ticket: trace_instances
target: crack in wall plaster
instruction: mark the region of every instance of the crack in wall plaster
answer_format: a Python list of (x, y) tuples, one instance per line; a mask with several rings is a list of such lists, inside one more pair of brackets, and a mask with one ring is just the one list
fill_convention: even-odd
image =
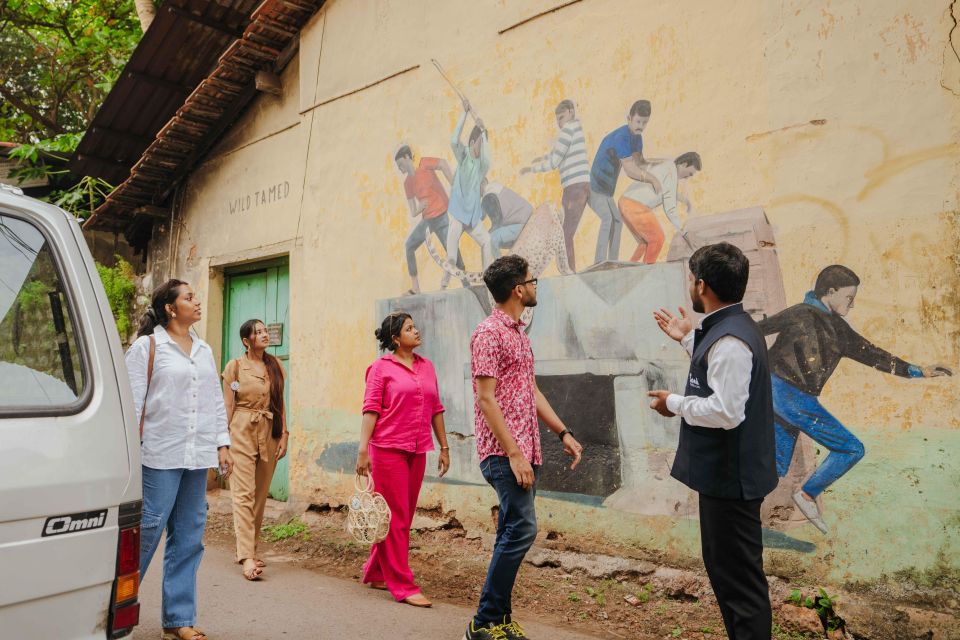
[[(948, 45), (958, 63), (960, 63), (960, 55), (954, 42), (953, 37), (958, 25), (958, 21), (954, 11), (957, 0), (952, 0), (948, 8), (948, 12), (953, 24), (948, 33)], [(941, 69), (941, 76), (940, 83), (942, 87), (955, 95), (960, 95), (960, 87), (950, 87), (945, 84), (943, 77), (944, 69)], [(943, 67), (946, 67), (947, 62), (945, 59)], [(945, 50), (944, 55), (948, 53)]]

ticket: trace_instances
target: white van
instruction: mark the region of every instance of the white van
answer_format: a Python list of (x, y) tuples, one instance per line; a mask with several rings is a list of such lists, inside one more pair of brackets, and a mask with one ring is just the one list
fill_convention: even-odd
[(138, 430), (119, 337), (93, 261), (76, 220), (57, 207), (21, 195), (20, 190), (0, 184), (0, 568), (0, 637), (14, 639), (100, 639), (127, 636), (138, 622), (139, 545), (142, 496)]

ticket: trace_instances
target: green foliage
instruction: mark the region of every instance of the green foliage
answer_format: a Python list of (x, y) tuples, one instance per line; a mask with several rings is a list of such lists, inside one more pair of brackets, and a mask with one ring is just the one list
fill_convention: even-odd
[[(52, 181), (58, 176), (66, 176), (69, 172), (48, 161), (57, 160), (65, 163), (82, 138), (82, 133), (68, 133), (32, 144), (22, 144), (9, 152), (9, 157), (17, 161), (17, 165), (10, 173), (10, 177), (23, 181), (44, 178)], [(65, 189), (54, 190), (43, 199), (59, 206), (76, 217), (86, 219), (102, 203), (113, 188), (109, 183), (99, 178), (84, 176), (75, 184)]]
[(39, 280), (29, 280), (22, 285), (16, 300), (24, 311), (30, 312), (42, 307), (48, 303), (48, 292), (52, 290), (47, 283)]
[(133, 323), (132, 315), (134, 298), (136, 293), (134, 268), (120, 256), (116, 256), (116, 265), (111, 268), (98, 263), (95, 265), (106, 292), (110, 307), (122, 340), (129, 336)]
[(640, 590), (634, 594), (643, 605), (648, 602), (654, 590), (652, 584), (647, 583), (642, 586)]
[(104, 180), (89, 176), (83, 176), (77, 183), (68, 189), (55, 191), (51, 193), (47, 200), (62, 208), (76, 217), (84, 219), (90, 216), (109, 194), (114, 187)]
[[(0, 0), (0, 141), (23, 143), (8, 154), (18, 162), (11, 176), (21, 181), (47, 178), (55, 185), (62, 186), (68, 172), (62, 166), (74, 151), (93, 117), (141, 37), (140, 25), (132, 0)], [(46, 199), (77, 217), (87, 218), (114, 187), (98, 178), (84, 177), (77, 184), (51, 193)]]
[(4, 0), (0, 7), (0, 140), (33, 143), (65, 133), (84, 132), (142, 35), (133, 0)]
[(572, 592), (568, 594), (568, 600), (571, 602), (578, 602), (581, 600), (579, 596), (576, 592)]
[(675, 638), (679, 638), (682, 634), (684, 630), (679, 626), (677, 626), (672, 629), (671, 633), (671, 637)]
[(297, 517), (295, 517), (286, 524), (280, 524), (270, 525), (263, 527), (263, 532), (269, 542), (276, 542), (302, 535), (303, 539), (308, 539), (309, 526)]
[(595, 603), (599, 606), (605, 606), (606, 601), (605, 598), (605, 594), (603, 589), (598, 590), (588, 585), (585, 589), (586, 594), (593, 599)]
[(844, 624), (843, 620), (836, 612), (834, 608), (838, 601), (836, 597), (832, 597), (821, 587), (816, 595), (805, 597), (799, 589), (793, 589), (788, 601), (796, 606), (805, 607), (815, 610), (827, 630), (832, 631), (838, 629), (843, 628)]

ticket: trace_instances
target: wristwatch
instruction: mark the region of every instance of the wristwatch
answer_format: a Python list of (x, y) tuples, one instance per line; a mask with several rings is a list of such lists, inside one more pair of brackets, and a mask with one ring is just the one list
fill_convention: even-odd
[(565, 436), (568, 435), (574, 436), (572, 432), (565, 428), (562, 431), (557, 434), (560, 441), (563, 442)]

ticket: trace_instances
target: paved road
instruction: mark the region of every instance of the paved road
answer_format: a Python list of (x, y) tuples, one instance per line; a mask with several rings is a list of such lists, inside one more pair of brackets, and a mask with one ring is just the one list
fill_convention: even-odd
[[(312, 640), (382, 640), (386, 639), (459, 640), (473, 611), (461, 606), (437, 603), (429, 611), (395, 603), (387, 593), (367, 589), (351, 581), (326, 576), (295, 566), (280, 556), (263, 558), (269, 563), (268, 572), (262, 581), (248, 582), (242, 578), (231, 552), (208, 545), (199, 573), (199, 599), (198, 626), (206, 631), (212, 640), (256, 640), (286, 638), (308, 638)], [(141, 621), (133, 635), (133, 640), (157, 640), (160, 635), (160, 569), (162, 562), (162, 547), (141, 589)], [(558, 640), (591, 640), (591, 636), (558, 629), (538, 623), (518, 610), (517, 615), (532, 638)]]

